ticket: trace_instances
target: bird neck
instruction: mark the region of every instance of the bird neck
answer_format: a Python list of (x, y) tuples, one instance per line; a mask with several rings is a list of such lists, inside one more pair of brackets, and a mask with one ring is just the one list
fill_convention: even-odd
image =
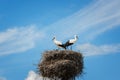
[(56, 41), (56, 38), (54, 38), (53, 41)]
[(75, 40), (77, 40), (77, 37), (75, 35)]

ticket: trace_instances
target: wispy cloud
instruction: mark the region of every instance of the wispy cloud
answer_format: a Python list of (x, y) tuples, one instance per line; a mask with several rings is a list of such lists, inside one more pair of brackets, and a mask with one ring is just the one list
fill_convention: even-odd
[[(78, 34), (82, 39), (80, 40), (83, 41), (91, 40), (98, 36), (98, 35), (103, 33), (120, 25), (120, 8), (119, 10), (120, 4), (120, 0), (95, 0), (88, 5), (82, 9), (81, 9), (77, 12), (76, 12), (72, 15), (62, 19), (55, 23), (45, 27), (42, 31), (46, 32), (47, 36), (49, 36), (49, 38), (55, 35), (61, 39), (66, 39), (74, 35), (74, 34)], [(0, 32), (0, 56), (2, 55), (14, 53), (22, 52), (30, 49), (34, 47), (35, 45), (36, 40), (43, 36), (43, 33), (39, 32), (40, 31), (34, 28), (36, 27), (24, 27), (22, 28), (17, 28), (9, 29), (4, 32)], [(47, 39), (45, 40), (48, 40), (48, 37), (46, 37)]]
[(7, 31), (1, 32), (0, 33), (0, 56), (8, 54), (17, 53), (25, 51), (30, 49), (34, 47), (35, 46), (35, 42), (41, 38), (41, 36), (42, 38), (44, 34), (38, 30), (37, 30), (35, 26), (31, 25), (33, 26), (20, 27), (20, 28), (18, 27), (10, 29), (5, 30)]
[(120, 25), (120, 8), (119, 10), (120, 5), (118, 4), (120, 4), (120, 0), (96, 0), (94, 1), (90, 4), (84, 8), (77, 12), (72, 15), (62, 19), (62, 20), (59, 21), (54, 23), (54, 24), (49, 25), (46, 29), (46, 32), (50, 32), (51, 34), (56, 35), (62, 39), (66, 39), (65, 38), (73, 36), (74, 34), (78, 34), (82, 37), (84, 41), (90, 39), (90, 40), (95, 38), (96, 37), (100, 34), (104, 33), (104, 32), (114, 28), (119, 26), (117, 25)]
[(2, 77), (0, 77), (0, 80), (8, 80), (6, 78)]
[[(24, 80), (43, 80), (43, 77), (39, 75), (33, 71), (29, 71), (27, 78)], [(45, 78), (45, 80), (49, 80), (51, 79)]]
[(120, 44), (104, 45), (101, 45), (99, 46), (88, 43), (84, 44), (82, 44), (77, 46), (77, 50), (81, 50), (79, 51), (82, 52), (84, 56), (88, 56), (101, 55), (109, 54), (114, 53), (120, 53)]

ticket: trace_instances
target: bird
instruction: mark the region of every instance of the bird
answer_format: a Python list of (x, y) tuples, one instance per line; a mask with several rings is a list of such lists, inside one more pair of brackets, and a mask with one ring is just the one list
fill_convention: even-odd
[(72, 45), (78, 40), (78, 36), (76, 35), (74, 35), (74, 39), (69, 39), (64, 45), (67, 49), (69, 45), (70, 47), (71, 45), (71, 51), (72, 49)]
[(53, 40), (53, 41), (57, 46), (59, 51), (60, 48), (66, 49), (65, 45), (60, 41), (56, 40), (56, 39), (55, 35), (52, 40)]

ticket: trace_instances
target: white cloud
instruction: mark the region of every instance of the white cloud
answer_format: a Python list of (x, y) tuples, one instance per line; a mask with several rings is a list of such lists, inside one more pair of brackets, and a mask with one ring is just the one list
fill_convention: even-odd
[(119, 53), (120, 51), (120, 44), (104, 45), (97, 46), (89, 43), (85, 43), (87, 44), (82, 44), (77, 46), (77, 50), (78, 50), (82, 53), (83, 53), (84, 56), (89, 56), (98, 55), (102, 55), (114, 53)]
[(42, 78), (40, 77), (38, 77), (40, 76), (33, 71), (31, 71), (28, 73), (28, 77), (24, 80), (42, 80)]
[[(66, 39), (74, 35), (75, 34), (80, 34), (78, 35), (82, 38), (81, 41), (83, 41), (83, 42), (91, 40), (98, 36), (98, 35), (103, 33), (120, 25), (120, 8), (119, 10), (120, 4), (120, 0), (95, 0), (89, 4), (85, 7), (81, 9), (77, 12), (72, 15), (65, 18), (55, 23), (45, 27), (42, 31), (45, 31), (48, 37), (46, 37), (46, 39), (47, 41), (49, 37), (53, 37), (55, 35), (60, 39)], [(14, 53), (22, 52), (30, 49), (34, 47), (35, 45), (36, 40), (43, 36), (43, 33), (40, 32), (32, 26), (33, 27), (27, 27), (19, 28), (9, 29), (4, 32), (0, 32), (0, 56), (2, 55)]]
[(118, 27), (119, 24), (120, 26), (120, 8), (119, 10), (120, 5), (118, 4), (120, 4), (120, 0), (96, 0), (94, 1), (90, 4), (88, 5), (84, 8), (79, 10), (79, 11), (72, 15), (62, 19), (62, 20), (59, 21), (54, 23), (54, 24), (49, 25), (46, 29), (46, 32), (50, 32), (51, 34), (56, 35), (62, 39), (65, 39), (74, 35), (75, 34), (79, 34), (79, 36), (83, 37), (83, 41), (90, 39), (90, 40), (93, 39), (98, 36), (98, 35), (103, 33), (107, 31), (116, 27)]
[(17, 53), (25, 51), (30, 49), (34, 47), (35, 46), (35, 42), (44, 36), (44, 34), (38, 30), (37, 30), (35, 26), (28, 26), (24, 27), (20, 27), (20, 28), (18, 27), (10, 29), (5, 30), (7, 31), (1, 32), (0, 33), (0, 56), (8, 54)]
[[(43, 77), (39, 75), (33, 71), (29, 71), (27, 78), (24, 80), (43, 80)], [(51, 79), (45, 78), (45, 80), (49, 80)]]
[(2, 77), (0, 77), (0, 80), (8, 80), (6, 78)]

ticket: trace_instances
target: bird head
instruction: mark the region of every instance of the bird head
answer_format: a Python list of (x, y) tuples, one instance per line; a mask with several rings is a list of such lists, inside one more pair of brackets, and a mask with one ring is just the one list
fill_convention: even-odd
[(53, 40), (57, 37), (54, 36), (52, 40)]
[(76, 35), (73, 36), (78, 39), (78, 36)]

